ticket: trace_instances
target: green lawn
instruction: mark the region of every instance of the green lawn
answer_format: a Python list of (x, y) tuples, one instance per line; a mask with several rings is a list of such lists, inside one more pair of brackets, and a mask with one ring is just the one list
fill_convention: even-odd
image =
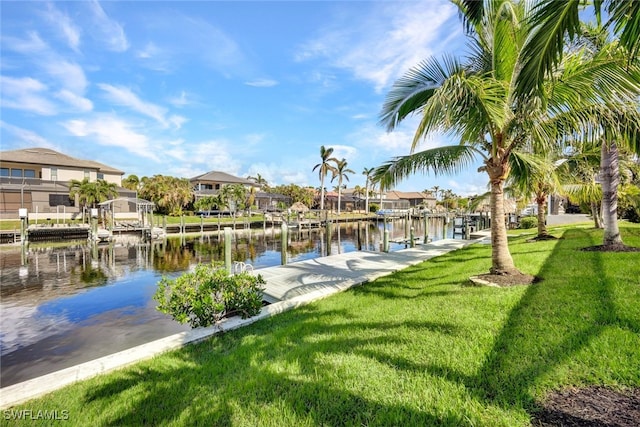
[[(429, 261), (343, 293), (113, 373), (79, 383), (13, 409), (68, 411), (70, 425), (119, 425), (352, 426), (370, 425), (389, 426), (527, 426), (537, 402), (553, 389), (592, 384), (621, 388), (640, 385), (640, 253), (603, 253), (578, 251), (583, 247), (602, 243), (602, 232), (587, 228), (560, 229), (555, 233), (561, 240), (526, 243), (528, 236), (512, 237), (510, 246), (519, 269), (544, 279), (537, 285), (495, 289), (468, 286), (467, 276), (488, 271), (490, 264), (490, 247), (479, 244)], [(640, 246), (640, 227), (622, 224), (623, 238), (628, 245)]]

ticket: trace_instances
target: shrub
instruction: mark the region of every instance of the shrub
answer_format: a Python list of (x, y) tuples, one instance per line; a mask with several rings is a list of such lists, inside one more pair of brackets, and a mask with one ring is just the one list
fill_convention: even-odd
[(533, 216), (528, 216), (520, 219), (519, 228), (524, 229), (536, 228), (538, 225), (538, 221), (537, 217)]
[(379, 209), (379, 205), (375, 203), (369, 203), (369, 212), (372, 213), (376, 213)]
[(173, 319), (181, 323), (189, 323), (192, 328), (210, 326), (225, 317), (239, 314), (243, 318), (251, 317), (261, 312), (264, 280), (260, 275), (255, 276), (245, 272), (238, 274), (230, 275), (225, 268), (221, 268), (213, 265), (198, 264), (193, 272), (186, 273), (175, 279), (168, 279), (164, 276), (158, 283), (158, 288), (153, 297), (158, 303), (158, 310), (173, 317)]

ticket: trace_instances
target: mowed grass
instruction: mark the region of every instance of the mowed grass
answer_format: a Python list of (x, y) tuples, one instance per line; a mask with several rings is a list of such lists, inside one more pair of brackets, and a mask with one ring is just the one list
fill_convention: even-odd
[[(537, 285), (495, 289), (469, 286), (468, 276), (489, 271), (490, 247), (478, 244), (429, 261), (343, 293), (130, 367), (64, 388), (45, 397), (11, 409), (68, 411), (70, 425), (359, 426), (528, 426), (537, 404), (551, 391), (574, 386), (603, 385), (618, 389), (640, 385), (640, 253), (609, 253), (585, 252), (578, 249), (602, 243), (602, 231), (585, 228), (556, 230), (557, 241), (526, 243), (527, 236), (511, 238), (511, 249), (518, 268), (543, 279)], [(640, 226), (621, 225), (625, 243), (640, 247)]]

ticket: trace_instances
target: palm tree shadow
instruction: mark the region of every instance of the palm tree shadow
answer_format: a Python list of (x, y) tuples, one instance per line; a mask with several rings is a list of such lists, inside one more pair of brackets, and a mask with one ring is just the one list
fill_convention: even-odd
[[(618, 308), (613, 298), (613, 281), (607, 278), (605, 263), (601, 254), (595, 253), (584, 257), (584, 261), (591, 264), (591, 268), (583, 268), (569, 272), (574, 277), (560, 278), (549, 277), (551, 272), (564, 271), (563, 266), (573, 264), (568, 260), (575, 255), (575, 241), (582, 241), (589, 234), (581, 230), (570, 230), (560, 239), (540, 272), (540, 277), (549, 279), (528, 288), (525, 294), (509, 315), (508, 319), (487, 358), (474, 377), (467, 377), (440, 367), (431, 367), (432, 371), (454, 377), (462, 382), (480, 398), (488, 402), (507, 406), (518, 405), (536, 411), (536, 391), (542, 378), (572, 359), (577, 353), (586, 348), (608, 328), (622, 328), (638, 334), (638, 322), (618, 315)], [(590, 271), (602, 272), (602, 276), (597, 278), (588, 276)], [(636, 267), (636, 274), (640, 274), (640, 269)]]
[[(96, 387), (88, 387), (83, 397), (85, 407), (104, 415), (99, 424), (118, 426), (123, 425), (153, 425), (171, 423), (195, 425), (221, 425), (255, 424), (264, 409), (288, 414), (291, 425), (391, 425), (401, 419), (403, 425), (464, 425), (465, 419), (463, 413), (432, 413), (391, 400), (370, 398), (360, 391), (350, 389), (333, 375), (335, 367), (325, 360), (327, 355), (350, 356), (356, 354), (364, 356), (371, 345), (398, 345), (402, 342), (394, 333), (396, 328), (410, 328), (422, 333), (457, 334), (457, 326), (442, 322), (358, 322), (338, 311), (320, 312), (310, 305), (291, 313), (287, 323), (295, 328), (273, 329), (269, 319), (198, 344), (186, 347), (150, 364), (145, 363), (111, 376), (108, 382)], [(124, 409), (108, 410), (115, 401), (121, 401), (123, 395), (131, 396)], [(359, 334), (343, 334), (353, 330), (371, 331), (375, 336), (358, 338)], [(292, 365), (298, 369), (280, 369), (285, 365)], [(379, 359), (380, 355), (374, 352), (370, 356)], [(252, 409), (239, 412), (239, 407)], [(375, 335), (382, 329), (386, 334)], [(253, 420), (241, 417), (256, 416)]]

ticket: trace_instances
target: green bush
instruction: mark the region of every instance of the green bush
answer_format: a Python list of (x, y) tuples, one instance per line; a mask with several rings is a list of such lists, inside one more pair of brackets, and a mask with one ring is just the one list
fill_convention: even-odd
[(260, 275), (255, 276), (245, 272), (238, 274), (230, 275), (225, 268), (221, 268), (213, 265), (198, 264), (193, 272), (186, 273), (175, 279), (168, 279), (164, 276), (158, 283), (158, 288), (153, 297), (158, 303), (158, 310), (173, 317), (173, 319), (181, 323), (189, 323), (192, 328), (210, 326), (225, 317), (238, 314), (243, 318), (251, 317), (261, 312), (264, 280)]
[(380, 208), (378, 204), (374, 203), (369, 203), (369, 212), (374, 213), (376, 213)]
[(520, 223), (519, 228), (523, 229), (527, 229), (536, 228), (538, 225), (538, 221), (537, 217), (533, 216), (528, 216), (520, 219)]

